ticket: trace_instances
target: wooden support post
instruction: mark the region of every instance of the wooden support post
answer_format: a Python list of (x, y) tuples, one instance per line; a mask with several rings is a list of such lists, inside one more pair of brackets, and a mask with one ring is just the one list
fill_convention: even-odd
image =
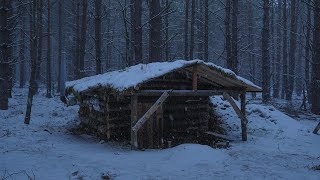
[(197, 83), (198, 79), (198, 66), (196, 65), (193, 66), (192, 75), (192, 85), (193, 91), (197, 91), (197, 87), (198, 81)]
[(240, 94), (241, 104), (241, 110), (242, 116), (241, 121), (242, 135), (242, 139), (243, 141), (247, 141), (247, 125), (248, 121), (247, 123), (246, 112), (246, 96), (245, 92), (243, 92)]
[(138, 111), (138, 96), (134, 95), (132, 96), (131, 97), (131, 145), (132, 149), (138, 149), (137, 134), (137, 132), (134, 132), (132, 128), (133, 128), (133, 127), (137, 121)]
[(247, 121), (245, 111), (245, 93), (241, 93), (241, 111), (234, 101), (231, 96), (227, 93), (223, 93), (223, 97), (229, 102), (241, 120), (242, 136), (242, 140), (245, 141), (247, 140)]
[(109, 100), (109, 96), (107, 96), (106, 99), (106, 104), (105, 108), (106, 114), (107, 130), (107, 138), (109, 141), (111, 137), (110, 126), (110, 111)]
[(313, 133), (316, 134), (317, 134), (320, 129), (320, 121), (314, 130)]

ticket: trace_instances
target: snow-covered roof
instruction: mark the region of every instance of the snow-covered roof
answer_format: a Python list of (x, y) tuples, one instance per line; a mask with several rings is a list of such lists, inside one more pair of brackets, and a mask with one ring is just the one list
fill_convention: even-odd
[(173, 62), (157, 62), (146, 64), (140, 64), (123, 69), (89, 77), (87, 77), (74, 81), (70, 81), (66, 83), (66, 89), (69, 93), (71, 89), (74, 92), (80, 93), (88, 90), (102, 87), (111, 88), (116, 90), (120, 92), (133, 88), (151, 79), (159, 77), (176, 70), (187, 67), (197, 64), (206, 66), (212, 71), (218, 72), (221, 76), (220, 79), (223, 78), (231, 79), (239, 85), (239, 83), (249, 91), (261, 91), (261, 88), (257, 86), (250, 81), (241, 77), (236, 75), (233, 71), (223, 68), (212, 63), (205, 62), (201, 60), (193, 60), (189, 61), (183, 60), (177, 60)]

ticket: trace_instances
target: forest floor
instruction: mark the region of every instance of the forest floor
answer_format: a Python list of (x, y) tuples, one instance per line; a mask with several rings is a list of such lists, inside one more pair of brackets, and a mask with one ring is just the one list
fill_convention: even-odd
[[(273, 106), (261, 104), (259, 100), (249, 101), (247, 106), (248, 124), (248, 142), (240, 141), (241, 135), (240, 121), (227, 102), (218, 96), (211, 99), (216, 104), (214, 111), (221, 119), (228, 135), (239, 140), (231, 143), (229, 149), (214, 149), (208, 146), (193, 144), (184, 144), (169, 149), (161, 150), (131, 151), (129, 147), (120, 146), (116, 144), (100, 141), (96, 138), (88, 135), (74, 135), (67, 130), (78, 125), (78, 106), (66, 107), (57, 97), (49, 99), (45, 98), (44, 92), (35, 96), (32, 112), (31, 125), (23, 124), (26, 105), (27, 89), (14, 89), (14, 94), (10, 102), (10, 111), (0, 111), (0, 179), (91, 179), (99, 179), (109, 177), (113, 179), (253, 179), (319, 179), (320, 171), (313, 167), (320, 165), (320, 136), (312, 133), (316, 125), (320, 121), (320, 117), (302, 113), (295, 119), (283, 113)], [(287, 102), (276, 101), (275, 106), (281, 109)]]

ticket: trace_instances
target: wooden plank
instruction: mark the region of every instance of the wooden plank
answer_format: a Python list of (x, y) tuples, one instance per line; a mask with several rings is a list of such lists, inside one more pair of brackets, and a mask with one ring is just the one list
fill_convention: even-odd
[(192, 87), (193, 91), (197, 91), (198, 79), (198, 69), (197, 71), (198, 67), (197, 65), (194, 65), (192, 71)]
[(228, 101), (235, 111), (236, 113), (239, 117), (239, 118), (243, 119), (244, 118), (242, 113), (241, 111), (232, 98), (228, 93), (223, 93), (223, 97)]
[(235, 141), (235, 138), (228, 137), (228, 136), (216, 133), (211, 131), (207, 131), (206, 134), (211, 135), (215, 137), (216, 137), (226, 140), (231, 141)]
[(317, 134), (320, 129), (320, 121), (314, 130), (313, 133), (316, 134)]
[(133, 95), (132, 97), (131, 95), (131, 143), (132, 149), (137, 149), (138, 147), (137, 136), (137, 132), (134, 132), (132, 129), (132, 128), (135, 124), (137, 122), (138, 110), (138, 96)]
[(227, 93), (239, 93), (242, 91), (238, 90), (218, 89), (220, 90), (199, 90), (195, 91), (191, 90), (170, 90), (169, 93), (168, 90), (143, 90), (137, 91), (135, 95), (140, 96), (159, 96), (165, 92), (168, 92), (170, 95), (171, 96), (208, 96), (221, 95), (226, 92)]
[(242, 136), (242, 140), (245, 141), (247, 140), (247, 120), (245, 114), (245, 94), (243, 93), (241, 93), (241, 111), (239, 108), (236, 104), (232, 98), (228, 93), (224, 93), (223, 96), (231, 105), (241, 120)]
[(244, 92), (240, 94), (241, 106), (241, 113), (243, 116), (243, 118), (241, 118), (241, 122), (242, 134), (242, 139), (243, 141), (247, 141), (247, 125), (246, 110), (246, 96), (245, 92)]
[(156, 103), (152, 105), (152, 106), (138, 121), (133, 127), (132, 130), (135, 132), (137, 132), (150, 117), (162, 104), (167, 98), (169, 95), (169, 91), (165, 91), (167, 92), (164, 92), (156, 102)]

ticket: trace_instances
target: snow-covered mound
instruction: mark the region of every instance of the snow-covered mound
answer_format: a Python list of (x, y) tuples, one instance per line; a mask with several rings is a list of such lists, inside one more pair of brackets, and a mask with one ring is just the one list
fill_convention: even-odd
[(306, 120), (297, 121), (283, 114), (271, 106), (254, 103), (247, 106), (248, 121), (248, 142), (242, 142), (240, 135), (240, 121), (228, 103), (220, 97), (211, 98), (216, 105), (215, 111), (225, 123), (228, 134), (239, 140), (231, 143), (231, 149), (213, 149), (208, 146), (193, 144), (184, 144), (170, 149), (160, 150), (132, 151), (128, 148), (109, 143), (104, 143), (93, 137), (86, 135), (72, 135), (67, 129), (77, 123), (77, 107), (65, 107), (58, 98), (48, 99), (42, 94), (35, 96), (31, 122), (29, 126), (23, 124), (26, 100), (26, 90), (14, 89), (15, 93), (10, 102), (10, 111), (0, 111), (0, 176), (9, 179), (28, 179), (28, 176), (37, 179), (101, 179), (102, 175), (117, 179), (246, 179), (319, 179), (319, 172), (309, 168), (320, 164), (320, 136), (310, 133), (316, 123)]

